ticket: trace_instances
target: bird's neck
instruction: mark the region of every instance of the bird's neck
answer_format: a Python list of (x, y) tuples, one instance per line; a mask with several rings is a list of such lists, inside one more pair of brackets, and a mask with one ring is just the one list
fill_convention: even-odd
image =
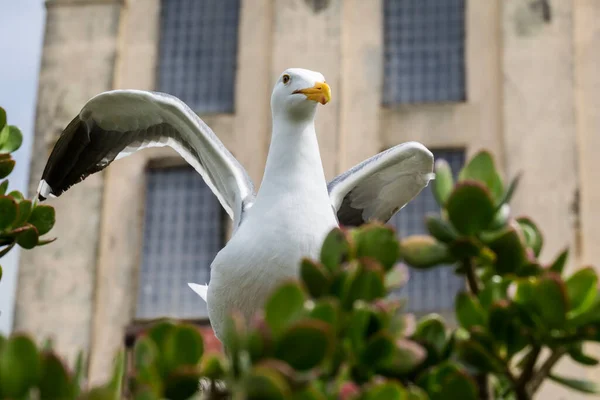
[(273, 133), (266, 164), (265, 172), (257, 199), (257, 203), (263, 197), (271, 197), (276, 196), (283, 192), (291, 193), (300, 201), (307, 199), (313, 202), (324, 202), (329, 204), (327, 188), (314, 125), (314, 119), (297, 121), (281, 118), (273, 118)]

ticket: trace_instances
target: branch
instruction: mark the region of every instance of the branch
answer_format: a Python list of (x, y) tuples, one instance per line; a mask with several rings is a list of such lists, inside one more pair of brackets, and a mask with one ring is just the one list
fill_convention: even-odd
[(479, 286), (475, 272), (475, 267), (473, 263), (471, 258), (464, 258), (463, 262), (465, 269), (466, 275), (471, 292), (476, 295), (479, 293)]
[(543, 382), (551, 371), (554, 366), (562, 357), (567, 351), (565, 348), (556, 348), (545, 361), (539, 369), (533, 376), (530, 383), (529, 388), (529, 392), (533, 394), (537, 391)]
[(526, 356), (525, 364), (523, 368), (522, 372), (518, 380), (515, 380), (515, 390), (518, 400), (526, 400), (531, 399), (527, 390), (527, 385), (532, 377), (535, 366), (542, 348), (538, 345), (533, 345), (531, 350)]

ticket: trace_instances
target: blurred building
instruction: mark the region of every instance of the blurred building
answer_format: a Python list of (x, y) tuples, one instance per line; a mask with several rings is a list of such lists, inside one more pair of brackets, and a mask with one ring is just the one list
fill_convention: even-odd
[[(270, 139), (270, 93), (275, 79), (287, 67), (302, 67), (322, 71), (333, 90), (333, 102), (319, 109), (317, 127), (326, 176), (330, 178), (384, 149), (409, 140), (421, 141), (457, 170), (472, 153), (485, 147), (493, 152), (506, 177), (524, 172), (521, 186), (513, 202), (515, 212), (532, 216), (545, 232), (544, 260), (549, 260), (566, 246), (572, 247), (572, 266), (600, 261), (600, 186), (594, 154), (600, 146), (600, 1), (592, 0), (52, 0), (47, 3), (47, 22), (40, 77), (30, 193), (35, 190), (50, 149), (64, 127), (92, 95), (114, 88), (157, 90), (175, 94), (197, 111), (250, 173), (258, 187), (261, 178)], [(16, 330), (27, 329), (42, 338), (53, 335), (58, 348), (72, 358), (80, 348), (89, 350), (90, 372), (93, 381), (105, 379), (114, 350), (143, 322), (164, 316), (206, 322), (206, 307), (185, 283), (208, 281), (211, 260), (227, 239), (228, 221), (218, 202), (199, 176), (170, 149), (149, 149), (114, 163), (105, 172), (92, 176), (50, 203), (57, 208), (56, 243), (22, 254), (15, 314)], [(414, 274), (405, 291), (411, 311), (452, 313), (453, 296), (464, 284), (449, 270)], [(400, 235), (424, 232), (423, 216), (437, 209), (428, 188), (393, 219)], [(600, 380), (600, 371), (582, 372), (565, 363), (561, 368)], [(551, 387), (540, 398), (567, 398), (561, 390)]]

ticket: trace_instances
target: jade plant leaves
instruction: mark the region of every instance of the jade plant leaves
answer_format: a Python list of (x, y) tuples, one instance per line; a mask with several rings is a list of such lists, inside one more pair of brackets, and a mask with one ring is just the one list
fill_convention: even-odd
[(597, 295), (598, 276), (593, 268), (589, 267), (581, 269), (576, 272), (566, 280), (566, 288), (569, 301), (569, 318), (576, 316), (585, 312), (593, 305)]
[(459, 181), (471, 180), (480, 182), (486, 186), (489, 189), (496, 204), (499, 204), (504, 192), (503, 182), (495, 167), (494, 161), (492, 155), (486, 151), (481, 151), (474, 156), (462, 169), (459, 174)]
[(404, 239), (400, 243), (400, 254), (404, 262), (415, 268), (428, 268), (450, 261), (451, 259), (446, 245), (434, 239), (433, 237), (425, 235), (414, 235)]
[(28, 336), (22, 335), (14, 335), (4, 344), (0, 356), (0, 395), (5, 398), (22, 398), (37, 381), (40, 377), (41, 371), (41, 364), (39, 354), (36, 345)]
[(305, 319), (292, 324), (281, 335), (278, 341), (275, 353), (278, 358), (284, 361), (294, 368), (299, 371), (305, 371), (313, 368), (317, 366), (321, 363), (330, 355), (333, 348), (333, 335), (331, 327), (322, 321), (317, 320)]
[(359, 231), (355, 231), (354, 239), (356, 243), (356, 257), (361, 258), (369, 257), (376, 260), (383, 266), (385, 270), (389, 270), (397, 262), (399, 255), (399, 245), (394, 230), (390, 227), (377, 224), (369, 224)]
[(21, 145), (23, 140), (23, 136), (20, 130), (15, 126), (10, 125), (4, 127), (4, 129), (0, 130), (0, 153), (11, 153), (19, 149)]
[(312, 297), (317, 298), (322, 296), (328, 293), (332, 281), (326, 268), (321, 264), (305, 258), (301, 261), (300, 270), (300, 275), (308, 292)]
[(18, 213), (18, 208), (17, 204), (11, 197), (7, 196), (0, 196), (0, 210), (3, 210), (0, 214), (0, 230), (3, 230), (7, 228), (14, 222), (17, 217)]
[(436, 179), (432, 183), (432, 191), (436, 200), (440, 206), (444, 206), (451, 192), (454, 185), (454, 181), (451, 168), (447, 161), (443, 159), (438, 159), (435, 163), (435, 169)]
[(294, 281), (289, 281), (278, 286), (273, 292), (267, 301), (265, 307), (265, 317), (268, 324), (276, 336), (283, 331), (286, 325), (295, 320), (301, 315), (304, 309), (304, 304), (306, 300), (306, 295), (299, 284)]
[(51, 230), (54, 225), (55, 221), (55, 211), (53, 207), (45, 205), (37, 205), (31, 212), (28, 222), (36, 227), (40, 236), (45, 234)]
[(457, 295), (456, 302), (456, 310), (455, 310), (458, 321), (463, 328), (468, 329), (477, 326), (486, 327), (486, 317), (484, 309), (481, 306), (477, 298), (473, 295), (462, 292)]
[(487, 188), (480, 183), (475, 181), (464, 181), (457, 184), (448, 199), (446, 205), (449, 219), (456, 230), (465, 235), (474, 235), (479, 233), (487, 228), (493, 220), (495, 213), (495, 206), (491, 196)]
[(322, 264), (327, 267), (329, 271), (335, 270), (342, 262), (346, 260), (349, 255), (350, 249), (350, 245), (346, 236), (342, 230), (338, 228), (334, 228), (326, 237), (322, 246), (320, 257)]

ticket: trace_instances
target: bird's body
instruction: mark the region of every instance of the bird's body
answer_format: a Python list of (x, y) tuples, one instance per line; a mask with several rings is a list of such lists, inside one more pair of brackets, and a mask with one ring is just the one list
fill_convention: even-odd
[(324, 176), (314, 124), (317, 103), (326, 104), (330, 98), (330, 90), (321, 73), (300, 69), (288, 69), (279, 78), (271, 96), (272, 122), (272, 137), (262, 184), (257, 194), (247, 173), (202, 120), (177, 98), (165, 94), (131, 90), (106, 92), (92, 98), (64, 131), (51, 153), (38, 190), (38, 198), (42, 200), (50, 195), (58, 196), (71, 186), (106, 167), (114, 160), (146, 147), (168, 145), (178, 151), (202, 176), (233, 220), (233, 235), (212, 263), (209, 285), (189, 284), (207, 303), (210, 321), (217, 337), (222, 340), (225, 319), (232, 310), (238, 310), (248, 319), (261, 307), (272, 289), (284, 279), (297, 277), (301, 257), (318, 257), (323, 240), (329, 231), (338, 225), (357, 226), (372, 220), (385, 222), (424, 188), (433, 177), (433, 156), (422, 144), (410, 142), (393, 147), (365, 161), (328, 183)]
[[(225, 247), (216, 257), (211, 267), (211, 275), (207, 296), (209, 316), (216, 336), (222, 338), (222, 324), (231, 309), (239, 310), (248, 320), (264, 300), (273, 287), (284, 279), (297, 276), (299, 263), (302, 257), (317, 257), (323, 240), (327, 233), (338, 224), (330, 201), (320, 156), (313, 120), (290, 124), (274, 119), (273, 124), (274, 132), (262, 185), (254, 203), (245, 216), (243, 222)], [(296, 149), (291, 153), (284, 150), (290, 148)]]

